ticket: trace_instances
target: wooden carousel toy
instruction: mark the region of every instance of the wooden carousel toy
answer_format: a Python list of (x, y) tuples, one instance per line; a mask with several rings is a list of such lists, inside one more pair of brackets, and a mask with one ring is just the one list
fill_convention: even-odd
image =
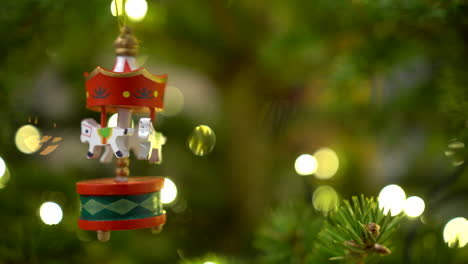
[[(86, 81), (86, 96), (87, 108), (101, 113), (100, 124), (93, 119), (84, 119), (81, 123), (81, 142), (90, 144), (86, 156), (90, 159), (99, 159), (103, 163), (111, 162), (115, 155), (117, 168), (115, 177), (82, 181), (76, 184), (77, 191), (80, 196), (81, 214), (78, 222), (80, 229), (97, 231), (99, 241), (107, 241), (110, 237), (110, 231), (149, 228), (160, 232), (166, 220), (160, 195), (165, 179), (161, 177), (129, 177), (129, 163), (130, 149), (136, 155), (137, 159), (146, 160), (153, 164), (159, 164), (162, 160), (162, 154), (161, 149), (167, 139), (162, 134), (156, 131), (153, 126), (157, 112), (163, 110), (163, 99), (168, 75), (153, 75), (143, 68), (138, 68), (135, 59), (138, 49), (138, 44), (129, 27), (125, 26), (116, 40), (115, 45), (117, 58), (113, 70), (107, 70), (99, 66), (89, 74), (85, 73)], [(135, 128), (131, 128), (131, 117), (133, 113), (147, 113), (150, 118), (140, 118), (138, 124)], [(107, 127), (107, 113), (118, 113), (117, 127)]]

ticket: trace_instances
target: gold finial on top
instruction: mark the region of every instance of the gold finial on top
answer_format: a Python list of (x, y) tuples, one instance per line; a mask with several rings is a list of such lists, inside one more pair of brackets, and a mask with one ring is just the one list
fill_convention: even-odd
[(125, 56), (135, 56), (137, 55), (139, 46), (138, 45), (138, 41), (135, 36), (134, 36), (130, 27), (126, 26), (125, 26), (121, 28), (121, 32), (120, 34), (114, 42), (116, 55)]

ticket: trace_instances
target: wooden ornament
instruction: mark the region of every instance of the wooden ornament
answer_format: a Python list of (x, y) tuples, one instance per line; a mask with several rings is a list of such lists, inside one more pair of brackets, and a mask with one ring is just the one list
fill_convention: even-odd
[[(81, 229), (97, 231), (98, 239), (107, 242), (110, 238), (110, 231), (146, 228), (150, 228), (155, 232), (160, 232), (166, 221), (166, 217), (160, 195), (164, 182), (164, 178), (158, 177), (130, 177), (129, 163), (130, 149), (135, 153), (138, 159), (147, 160), (151, 163), (160, 164), (162, 159), (161, 150), (167, 139), (160, 133), (154, 130), (153, 124), (156, 118), (156, 112), (164, 110), (164, 96), (167, 80), (167, 75), (153, 75), (143, 68), (137, 68), (135, 56), (138, 51), (138, 41), (133, 35), (129, 27), (124, 26), (115, 42), (116, 54), (116, 61), (112, 71), (98, 67), (89, 74), (85, 72), (86, 82), (86, 105), (88, 109), (100, 112), (101, 116), (100, 125), (93, 119), (84, 119), (81, 123), (81, 142), (89, 144), (87, 157), (91, 159), (100, 158), (100, 162), (105, 163), (112, 162), (114, 155), (117, 159), (114, 178), (97, 179), (78, 182), (75, 187), (80, 196), (81, 212), (78, 224)], [(137, 128), (131, 128), (131, 117), (133, 113), (148, 113), (150, 118), (140, 118)], [(117, 127), (107, 127), (107, 113), (118, 113)]]

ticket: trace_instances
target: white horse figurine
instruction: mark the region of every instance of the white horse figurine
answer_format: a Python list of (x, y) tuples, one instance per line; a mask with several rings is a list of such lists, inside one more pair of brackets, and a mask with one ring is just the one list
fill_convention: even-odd
[(88, 158), (93, 159), (98, 158), (101, 152), (102, 146), (110, 146), (110, 148), (116, 157), (120, 158), (129, 157), (129, 152), (126, 146), (125, 141), (127, 135), (131, 135), (133, 132), (133, 128), (129, 128), (109, 127), (102, 128), (94, 119), (84, 119), (81, 123), (81, 136), (80, 138), (82, 143), (89, 142), (89, 147), (87, 155)]
[[(150, 118), (140, 118), (138, 126), (133, 134), (129, 139), (129, 148), (133, 150), (139, 160), (149, 160), (150, 163), (155, 164), (153, 163), (160, 164), (162, 161), (162, 147), (166, 142), (166, 138), (163, 134), (156, 131), (153, 126)], [(105, 151), (100, 160), (103, 163), (107, 163), (112, 161), (113, 156), (111, 150), (108, 146), (105, 149)]]
[(138, 131), (130, 140), (130, 144), (131, 148), (140, 160), (146, 159), (151, 163), (161, 164), (162, 160), (162, 147), (166, 142), (166, 138), (163, 134), (156, 131), (153, 126), (150, 118), (141, 118), (139, 121)]

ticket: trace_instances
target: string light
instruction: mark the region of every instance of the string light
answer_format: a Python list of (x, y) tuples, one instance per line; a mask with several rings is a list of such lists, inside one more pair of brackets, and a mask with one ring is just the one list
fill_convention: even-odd
[(410, 196), (406, 201), (404, 205), (404, 213), (410, 217), (417, 217), (421, 215), (424, 211), (425, 209), (425, 205), (424, 200), (419, 197), (415, 196)]
[(160, 113), (166, 116), (174, 116), (178, 114), (183, 110), (184, 104), (184, 96), (182, 92), (176, 87), (174, 86), (168, 86), (166, 89), (164, 97), (164, 110)]
[(396, 185), (389, 185), (384, 187), (379, 194), (378, 201), (379, 199), (379, 208), (384, 209), (384, 213), (390, 212), (392, 216), (398, 215), (402, 211), (403, 211), (406, 199), (406, 195), (404, 191), (400, 186)]
[(55, 225), (61, 222), (63, 215), (62, 209), (61, 208), (57, 203), (53, 202), (46, 202), (41, 205), (41, 206), (39, 210), (40, 217), (43, 222), (48, 225)]
[(468, 245), (468, 220), (462, 217), (458, 217), (449, 221), (445, 226), (443, 232), (444, 242), (448, 243), (449, 247), (453, 247), (458, 244), (458, 247), (464, 247), (467, 243)]
[(335, 151), (329, 148), (320, 148), (314, 155), (315, 159), (316, 159), (318, 164), (317, 169), (315, 173), (315, 177), (319, 179), (329, 179), (333, 177), (335, 175), (338, 170), (339, 166), (339, 160), (338, 156)]
[(177, 188), (174, 182), (168, 178), (165, 178), (164, 185), (164, 186), (161, 191), (161, 199), (162, 203), (167, 204), (171, 203), (172, 202), (176, 199), (177, 195)]
[(306, 175), (310, 175), (316, 172), (317, 171), (318, 163), (316, 158), (308, 154), (302, 154), (296, 159), (295, 164), (295, 169), (298, 174), (301, 175), (305, 176)]
[(10, 174), (7, 166), (6, 165), (5, 161), (0, 157), (0, 189), (6, 188), (5, 187), (8, 182), (10, 178)]
[(188, 145), (193, 154), (200, 156), (204, 156), (210, 153), (213, 149), (215, 145), (216, 141), (216, 137), (214, 131), (209, 127), (205, 125), (200, 125), (195, 127), (188, 139)]
[(314, 191), (313, 196), (313, 205), (316, 210), (326, 213), (330, 211), (334, 210), (338, 207), (339, 203), (339, 198), (337, 192), (331, 187), (326, 185), (318, 188)]
[(0, 156), (0, 178), (2, 178), (6, 171), (6, 165), (3, 159)]
[(148, 7), (146, 0), (127, 0), (125, 4), (125, 11), (127, 15), (132, 21), (137, 22), (143, 20), (146, 15)]
[[(107, 125), (109, 127), (117, 127), (118, 125), (118, 113), (114, 113), (108, 120)], [(131, 123), (131, 127), (133, 128), (134, 126), (134, 122), (132, 118)]]
[(118, 115), (116, 112), (115, 114), (114, 114), (109, 118), (108, 123), (108, 127), (117, 127)]
[[(117, 16), (117, 10), (119, 16), (122, 15), (123, 11), (123, 0), (113, 0), (110, 7), (112, 15), (115, 16)], [(117, 3), (117, 7), (116, 9), (116, 5)], [(118, 2), (115, 2), (116, 1)]]
[(31, 154), (37, 151), (41, 146), (41, 134), (40, 132), (35, 126), (31, 125), (24, 125), (17, 130), (15, 137), (15, 143), (19, 151), (26, 154)]

